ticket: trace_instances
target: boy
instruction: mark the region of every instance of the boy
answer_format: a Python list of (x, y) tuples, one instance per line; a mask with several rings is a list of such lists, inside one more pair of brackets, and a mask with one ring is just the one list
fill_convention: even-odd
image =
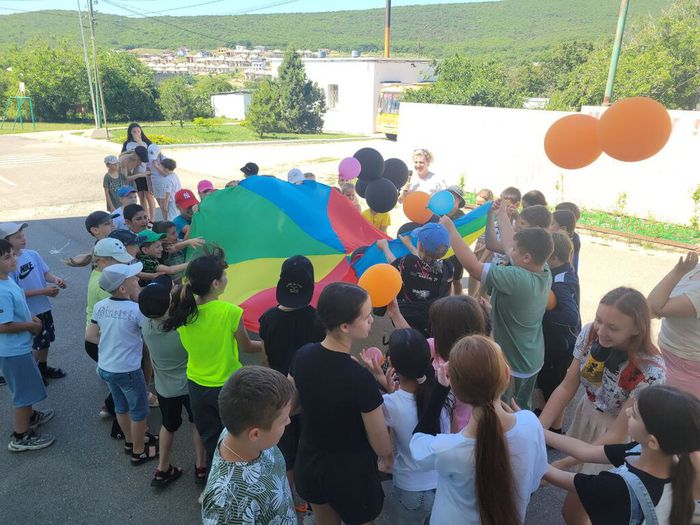
[(149, 410), (146, 384), (141, 367), (143, 344), (140, 329), (142, 318), (138, 304), (129, 299), (138, 295), (137, 275), (142, 269), (141, 262), (132, 264), (113, 264), (103, 269), (99, 279), (99, 284), (102, 289), (110, 294), (109, 298), (99, 301), (94, 307), (92, 321), (86, 333), (86, 340), (98, 345), (98, 375), (107, 383), (114, 400), (116, 416), (125, 437), (124, 452), (129, 453), (132, 465), (140, 465), (157, 457), (158, 450), (150, 436), (146, 437), (146, 420)]
[(17, 269), (17, 257), (13, 252), (13, 247), (6, 239), (0, 239), (0, 370), (5, 378), (11, 393), (14, 410), (15, 428), (7, 448), (14, 452), (46, 448), (54, 443), (55, 439), (50, 433), (42, 435), (35, 432), (36, 428), (50, 420), (55, 415), (53, 410), (39, 411), (33, 410), (33, 405), (47, 398), (45, 387), (35, 361), (32, 355), (32, 336), (37, 337), (42, 331), (41, 319), (31, 314), (22, 291), (16, 283), (8, 277)]
[[(161, 263), (160, 260), (163, 255), (163, 248), (162, 241), (166, 236), (166, 234), (160, 234), (156, 233), (151, 230), (143, 230), (137, 238), (139, 249), (137, 258), (143, 265), (143, 273), (174, 275), (185, 271), (187, 267), (187, 263), (179, 264), (175, 266), (169, 266)], [(148, 284), (149, 279), (144, 279), (138, 283), (143, 287)]]
[(103, 239), (108, 237), (111, 232), (115, 229), (113, 221), (118, 216), (102, 211), (95, 211), (88, 215), (85, 220), (85, 226), (88, 233), (94, 237), (96, 241)]
[[(3, 223), (0, 227), (0, 238), (8, 240), (17, 256), (17, 269), (10, 276), (23, 289), (32, 316), (36, 316), (42, 322), (42, 330), (35, 337), (32, 346), (35, 352), (38, 368), (46, 385), (49, 379), (59, 379), (65, 377), (66, 373), (59, 368), (49, 367), (47, 361), (50, 344), (55, 340), (55, 331), (50, 302), (48, 297), (56, 297), (61, 289), (68, 287), (65, 281), (51, 272), (41, 256), (35, 251), (26, 249), (26, 239), (23, 231), (29, 224)], [(48, 282), (57, 286), (48, 287)]]
[(180, 214), (171, 221), (175, 224), (177, 232), (178, 239), (184, 239), (188, 236), (190, 227), (195, 210), (195, 206), (198, 206), (199, 202), (190, 190), (182, 189), (175, 194), (175, 203)]
[(173, 220), (177, 215), (177, 209), (175, 203), (175, 195), (181, 188), (180, 180), (174, 172), (177, 163), (172, 159), (166, 158), (161, 160), (162, 175), (157, 175), (162, 179), (159, 188), (159, 193), (155, 195), (161, 209), (163, 220)]
[(200, 201), (203, 201), (205, 197), (217, 190), (214, 187), (212, 182), (208, 180), (202, 180), (198, 183), (197, 190), (199, 195)]
[(123, 216), (125, 207), (131, 204), (137, 204), (137, 192), (133, 187), (124, 185), (117, 190), (117, 195), (121, 206), (115, 210), (113, 214), (115, 216), (113, 220), (114, 225), (117, 230), (126, 230), (127, 228)]
[[(501, 264), (508, 259), (504, 255), (504, 249), (501, 242), (499, 225), (494, 221), (495, 211), (492, 207), (487, 217), (487, 222), (484, 236), (486, 249), (491, 253), (491, 258), (490, 262), (493, 264)], [(520, 190), (514, 187), (508, 187), (500, 194), (500, 199), (506, 207), (512, 224), (516, 223), (518, 216), (517, 211), (521, 201), (521, 194)]]
[(111, 212), (120, 207), (119, 198), (117, 193), (119, 188), (126, 184), (126, 178), (119, 171), (119, 159), (114, 155), (109, 155), (104, 158), (104, 163), (108, 170), (103, 179), (103, 185), (106, 201), (106, 209)]
[(124, 208), (123, 212), (126, 228), (133, 233), (138, 235), (139, 234), (148, 228), (149, 220), (146, 212), (142, 206), (138, 204), (130, 204)]
[(131, 257), (132, 259), (136, 259), (138, 255), (138, 236), (132, 232), (128, 230), (114, 230), (109, 236), (109, 238), (115, 239), (120, 241), (124, 246), (127, 252)]
[[(574, 268), (578, 273), (580, 251), (581, 247), (581, 242), (579, 234), (575, 230), (569, 233), (573, 244), (573, 254), (572, 263)], [(555, 211), (563, 210), (567, 210), (574, 214), (576, 224), (581, 219), (581, 212), (579, 208), (575, 203), (569, 202), (563, 202), (556, 205)]]
[(522, 195), (522, 205), (523, 209), (536, 205), (547, 206), (546, 198), (542, 192), (538, 190), (532, 190)]
[(258, 175), (259, 171), (259, 169), (258, 165), (252, 162), (247, 162), (240, 170), (244, 175), (245, 178)]
[(552, 213), (544, 205), (532, 205), (522, 210), (514, 226), (516, 232), (527, 228), (540, 227), (538, 228), (550, 229)]
[(502, 202), (497, 201), (493, 206), (497, 209), (502, 241), (511, 262), (510, 266), (487, 264), (481, 263), (463, 240), (449, 218), (442, 218), (441, 222), (449, 229), (452, 246), (458, 259), (471, 276), (483, 283), (491, 293), (493, 334), (494, 339), (501, 347), (511, 367), (510, 385), (503, 396), (507, 403), (514, 399), (520, 407), (529, 409), (537, 374), (542, 366), (544, 358), (544, 342), (542, 332), (542, 319), (546, 308), (551, 282), (551, 273), (546, 263), (553, 250), (550, 232), (541, 228), (530, 228), (514, 233), (508, 211)]
[(381, 232), (386, 233), (388, 228), (391, 224), (391, 217), (389, 212), (383, 213), (376, 212), (370, 208), (362, 212), (362, 216), (372, 225)]
[(220, 437), (203, 497), (202, 510), (202, 522), (208, 525), (253, 523), (258, 524), (287, 523), (298, 523), (289, 485), (285, 476), (284, 458), (276, 446), (289, 422), (289, 415), (295, 390), (287, 378), (277, 371), (257, 366), (246, 366), (236, 371), (221, 389), (218, 402), (221, 419), (225, 428)]
[[(138, 302), (141, 313), (147, 318), (141, 324), (141, 331), (144, 341), (148, 347), (153, 367), (155, 384), (162, 420), (159, 443), (160, 447), (160, 459), (150, 486), (165, 487), (180, 477), (183, 470), (170, 464), (170, 457), (175, 433), (182, 424), (182, 409), (186, 410), (189, 422), (194, 423), (189, 400), (186, 372), (188, 357), (176, 330), (164, 332), (161, 323), (165, 319), (171, 299), (172, 280), (167, 276), (159, 276), (140, 292)], [(195, 426), (191, 424), (193, 441), (196, 453), (195, 470), (195, 479), (198, 484), (204, 484), (206, 480), (206, 456), (203, 444)]]

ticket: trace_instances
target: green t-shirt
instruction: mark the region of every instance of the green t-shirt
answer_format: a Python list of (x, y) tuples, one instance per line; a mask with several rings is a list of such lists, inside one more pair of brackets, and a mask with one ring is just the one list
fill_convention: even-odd
[(101, 289), (99, 285), (99, 280), (101, 272), (93, 268), (88, 282), (87, 293), (86, 320), (86, 330), (91, 323), (94, 306), (97, 302), (110, 297), (110, 294)]
[(551, 273), (546, 265), (543, 272), (533, 272), (517, 266), (488, 265), (488, 272), (484, 283), (491, 295), (493, 336), (495, 341), (500, 345), (515, 377), (531, 377), (541, 369), (544, 359), (544, 342), (542, 330), (542, 319), (545, 312), (551, 284)]
[(141, 330), (144, 341), (148, 347), (153, 367), (156, 392), (165, 398), (169, 398), (188, 395), (187, 378), (186, 374), (188, 355), (181, 342), (177, 331), (166, 332), (162, 330), (160, 321), (152, 319), (145, 319), (141, 326)]
[(219, 300), (215, 300), (198, 306), (198, 314), (195, 320), (177, 329), (182, 343), (188, 354), (187, 378), (199, 385), (207, 387), (221, 387), (233, 373), (242, 366), (239, 360), (237, 343), (235, 337), (235, 332), (242, 318), (243, 309), (236, 305)]

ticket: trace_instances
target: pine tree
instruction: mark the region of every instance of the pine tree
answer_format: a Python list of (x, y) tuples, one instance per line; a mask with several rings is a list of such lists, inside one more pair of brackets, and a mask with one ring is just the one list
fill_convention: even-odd
[(312, 82), (307, 78), (301, 58), (293, 49), (289, 48), (285, 53), (279, 69), (279, 76), (276, 82), (279, 88), (280, 122), (285, 131), (296, 133), (310, 133), (321, 132), (323, 125), (323, 116), (326, 110), (325, 97), (322, 89), (317, 84)]
[(278, 86), (277, 82), (269, 79), (264, 79), (260, 83), (256, 90), (253, 94), (250, 105), (247, 111), (246, 119), (250, 124), (258, 133), (261, 139), (265, 133), (282, 131), (279, 92)]

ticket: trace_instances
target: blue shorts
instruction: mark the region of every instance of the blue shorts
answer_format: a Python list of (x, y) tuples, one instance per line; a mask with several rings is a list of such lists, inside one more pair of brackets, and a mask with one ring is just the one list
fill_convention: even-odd
[(144, 375), (141, 368), (131, 372), (121, 373), (113, 373), (102, 370), (98, 367), (98, 374), (107, 384), (114, 401), (115, 409), (115, 413), (120, 414), (129, 413), (131, 420), (135, 422), (142, 421), (148, 416), (149, 410), (147, 391)]
[(31, 351), (29, 353), (18, 356), (8, 357), (0, 357), (0, 370), (5, 378), (11, 392), (13, 407), (18, 408), (28, 407), (45, 399), (47, 395), (43, 380)]

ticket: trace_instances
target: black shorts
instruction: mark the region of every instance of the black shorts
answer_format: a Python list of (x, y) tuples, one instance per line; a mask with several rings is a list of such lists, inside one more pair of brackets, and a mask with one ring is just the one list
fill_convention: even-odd
[(55, 332), (54, 323), (51, 310), (35, 316), (41, 320), (42, 324), (42, 332), (33, 338), (33, 350), (43, 349), (47, 349), (50, 347), (50, 343), (55, 341)]
[(293, 470), (297, 454), (301, 432), (301, 419), (302, 415), (298, 414), (290, 418), (290, 422), (285, 428), (285, 430), (278, 444), (278, 446), (284, 457), (286, 465), (286, 470)]
[(370, 451), (340, 453), (306, 452), (300, 447), (295, 474), (296, 489), (300, 497), (312, 504), (329, 504), (346, 525), (358, 525), (373, 521), (381, 513), (384, 500), (384, 494), (379, 477), (376, 456)]
[(146, 177), (140, 177), (135, 179), (135, 184), (137, 192), (147, 192), (148, 190), (148, 183)]
[(188, 422), (193, 423), (193, 417), (190, 405), (189, 395), (173, 397), (164, 397), (157, 393), (162, 420), (160, 424), (167, 430), (172, 433), (176, 432), (182, 423), (182, 409), (184, 407), (188, 415)]

